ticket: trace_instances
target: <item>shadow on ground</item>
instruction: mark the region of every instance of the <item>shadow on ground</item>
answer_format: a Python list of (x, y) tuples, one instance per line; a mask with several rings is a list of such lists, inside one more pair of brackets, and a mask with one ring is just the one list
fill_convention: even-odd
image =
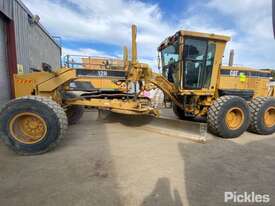
[[(0, 205), (36, 205), (61, 205), (124, 206), (181, 206), (187, 202), (191, 206), (219, 206), (224, 205), (224, 191), (253, 192), (260, 194), (270, 194), (272, 203), (268, 205), (275, 205), (275, 143), (274, 138), (264, 138), (253, 142), (243, 144), (238, 143), (239, 141), (224, 140), (216, 138), (205, 144), (192, 143), (177, 139), (167, 140), (162, 136), (157, 136), (151, 139), (140, 135), (146, 135), (150, 133), (144, 133), (141, 128), (136, 129), (135, 136), (129, 138), (135, 130), (125, 130), (125, 127), (115, 127), (116, 124), (104, 124), (100, 121), (96, 121), (97, 114), (93, 112), (88, 112), (78, 125), (71, 126), (66, 137), (54, 151), (38, 156), (23, 157), (16, 155), (7, 149), (4, 145), (0, 143)], [(146, 124), (142, 116), (138, 121), (130, 116), (131, 119), (115, 117), (108, 118), (106, 122), (117, 122), (122, 119), (127, 123), (130, 121)], [(184, 187), (186, 191), (181, 191), (170, 183), (174, 174), (178, 175), (179, 185)], [(128, 186), (132, 186), (131, 197), (123, 197), (121, 191), (128, 194)], [(120, 165), (125, 168), (116, 167), (115, 162), (126, 156)], [(156, 171), (149, 173), (149, 169), (156, 170), (159, 168), (165, 171), (165, 175)], [(148, 170), (136, 170), (137, 166), (142, 168), (144, 164)], [(167, 165), (176, 169), (166, 171)], [(191, 130), (191, 125), (185, 124), (186, 129)], [(141, 156), (140, 161), (135, 161), (137, 155)], [(140, 176), (132, 182), (130, 178)], [(137, 204), (125, 204), (128, 202), (137, 202)], [(134, 170), (126, 170), (134, 165)], [(123, 176), (119, 173), (124, 168)], [(174, 144), (168, 144), (170, 140)], [(147, 189), (145, 195), (143, 189)]]
[(171, 187), (170, 182), (168, 178), (159, 178), (156, 184), (154, 189), (151, 194), (150, 194), (146, 197), (141, 205), (142, 206), (183, 206), (180, 195), (178, 190), (174, 189), (172, 195), (171, 192)]
[[(70, 127), (66, 137), (56, 149), (43, 155), (23, 157), (10, 152), (3, 144), (0, 144), (0, 199), (1, 205), (21, 206), (30, 205), (64, 205), (69, 206), (82, 205), (105, 206), (121, 205), (121, 198), (117, 189), (117, 183), (113, 160), (110, 153), (110, 148), (107, 136), (105, 125), (89, 118), (84, 117), (79, 124)], [(84, 145), (91, 145), (88, 147)]]
[(101, 119), (103, 122), (108, 123), (120, 123), (126, 126), (133, 127), (140, 127), (148, 124), (157, 118), (151, 116), (145, 115), (139, 115), (141, 116), (135, 115), (130, 115), (114, 113), (106, 111), (104, 111), (102, 116)]
[[(194, 206), (204, 205), (205, 206), (239, 205), (230, 203), (225, 205), (224, 200), (224, 192), (233, 192), (235, 191), (240, 193), (249, 192), (254, 192), (258, 194), (269, 194), (271, 197), (271, 203), (266, 205), (275, 205), (275, 148), (275, 143), (274, 139), (266, 139), (244, 144), (238, 144), (229, 140), (216, 140), (215, 145), (211, 144), (187, 144), (179, 143), (178, 147), (181, 154), (184, 166), (185, 184), (189, 205)], [(254, 204), (249, 203), (245, 204), (239, 204), (252, 206)]]

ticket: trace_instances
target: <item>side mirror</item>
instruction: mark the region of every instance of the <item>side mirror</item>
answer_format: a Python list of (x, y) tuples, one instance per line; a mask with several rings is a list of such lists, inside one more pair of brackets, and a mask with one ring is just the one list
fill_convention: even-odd
[(158, 60), (158, 67), (159, 73), (161, 70), (161, 64), (160, 66), (161, 62), (160, 55), (158, 52), (157, 62)]

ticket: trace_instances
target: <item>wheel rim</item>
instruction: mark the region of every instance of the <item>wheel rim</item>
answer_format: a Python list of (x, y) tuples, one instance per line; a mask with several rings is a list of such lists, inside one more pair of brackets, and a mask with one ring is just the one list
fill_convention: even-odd
[(231, 109), (227, 112), (226, 117), (226, 124), (228, 128), (232, 130), (236, 130), (240, 128), (243, 124), (244, 120), (244, 111), (243, 113), (242, 109), (236, 107)]
[(34, 144), (42, 140), (45, 136), (47, 132), (47, 128), (46, 123), (39, 115), (32, 113), (22, 113), (13, 117), (9, 124), (9, 127), (12, 137), (18, 141), (24, 144)]
[(264, 122), (266, 127), (270, 128), (274, 126), (275, 124), (275, 107), (270, 107), (265, 111), (264, 118)]

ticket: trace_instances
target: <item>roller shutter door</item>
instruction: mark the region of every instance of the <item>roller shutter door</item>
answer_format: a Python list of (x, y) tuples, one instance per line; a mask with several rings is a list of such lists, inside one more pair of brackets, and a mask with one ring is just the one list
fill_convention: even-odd
[(6, 31), (4, 19), (0, 18), (0, 109), (10, 98), (10, 84), (8, 72), (7, 53), (7, 44)]

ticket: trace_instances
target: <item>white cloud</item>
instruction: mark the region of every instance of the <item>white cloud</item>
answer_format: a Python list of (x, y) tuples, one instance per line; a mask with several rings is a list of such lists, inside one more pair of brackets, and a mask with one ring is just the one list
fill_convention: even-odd
[(207, 6), (212, 9), (214, 9), (226, 16), (232, 20), (236, 26), (238, 31), (236, 38), (233, 38), (233, 43), (230, 47), (235, 49), (236, 57), (236, 63), (240, 64), (245, 65), (253, 66), (261, 68), (275, 67), (274, 57), (275, 47), (275, 40), (273, 39), (272, 22), (272, 17), (271, 0), (263, 0), (259, 1), (249, 0), (242, 0), (241, 2), (238, 0), (210, 0)]
[(63, 48), (62, 51), (62, 56), (71, 55), (79, 55), (84, 56), (101, 57), (113, 57), (111, 56), (110, 56), (106, 53), (102, 51), (100, 51), (93, 49), (87, 48), (89, 49), (85, 48), (81, 48), (75, 49)]
[[(138, 35), (137, 39), (138, 45), (138, 54), (140, 61), (143, 61), (156, 69), (156, 51), (161, 41), (171, 34), (175, 33), (177, 29), (177, 25), (172, 26), (163, 20), (161, 11), (157, 4), (150, 4), (139, 1), (111, 0), (84, 0), (80, 1), (76, 0), (67, 0), (74, 6), (70, 7), (60, 0), (54, 2), (50, 0), (24, 0), (24, 3), (29, 7), (32, 12), (41, 16), (41, 23), (53, 34), (72, 41), (84, 41), (99, 42), (123, 47), (125, 44), (130, 50), (131, 44), (131, 25), (135, 23), (138, 27)], [(65, 48), (64, 53), (72, 52), (76, 54), (83, 54), (95, 56), (110, 55), (91, 49), (89, 50), (80, 48), (73, 51)]]
[[(234, 47), (236, 55), (236, 63), (238, 64), (261, 67), (275, 67), (274, 59), (272, 54), (275, 50), (274, 43), (272, 36), (271, 19), (271, 1), (267, 0), (258, 1), (250, 0), (214, 0), (208, 0), (206, 6), (200, 6), (205, 12), (197, 12), (197, 5), (189, 8), (187, 17), (178, 21), (173, 24), (166, 21), (161, 10), (157, 4), (152, 4), (137, 0), (128, 1), (124, 0), (67, 0), (72, 4), (72, 8), (61, 0), (23, 0), (33, 13), (41, 15), (41, 22), (51, 33), (73, 41), (82, 41), (100, 42), (120, 46), (126, 45), (130, 47), (131, 34), (130, 27), (133, 23), (138, 25), (138, 54), (140, 59), (148, 62), (155, 67), (156, 50), (160, 42), (180, 29), (185, 29), (213, 33), (224, 34), (233, 36), (233, 41), (227, 46), (225, 62), (227, 61), (228, 50)], [(223, 18), (230, 18), (234, 23), (235, 27), (230, 29), (224, 27), (222, 18), (214, 21), (210, 12), (217, 12), (223, 14)], [(92, 49), (80, 49), (72, 51), (65, 49), (66, 52), (86, 53), (94, 56), (109, 55), (103, 52)]]
[(242, 3), (238, 0), (227, 0), (223, 1), (215, 0), (210, 0), (208, 7), (216, 9), (224, 14), (229, 15), (233, 19), (239, 30), (256, 38), (262, 38), (266, 40), (273, 38), (272, 25), (272, 0), (263, 0), (259, 1), (249, 0), (242, 0)]
[(140, 32), (138, 36), (138, 39), (140, 51), (139, 53), (145, 56), (152, 56), (152, 52), (155, 51), (158, 45), (164, 37), (175, 30), (162, 21), (162, 16), (159, 7), (155, 4), (147, 4), (140, 1), (108, 0), (84, 0), (80, 1), (76, 0), (69, 0), (78, 10), (68, 7), (64, 2), (60, 1), (53, 2), (49, 0), (23, 0), (31, 10), (41, 16), (41, 22), (53, 33), (67, 39), (76, 40), (87, 40), (122, 46), (125, 45), (130, 46), (131, 35), (130, 24), (137, 24)]

